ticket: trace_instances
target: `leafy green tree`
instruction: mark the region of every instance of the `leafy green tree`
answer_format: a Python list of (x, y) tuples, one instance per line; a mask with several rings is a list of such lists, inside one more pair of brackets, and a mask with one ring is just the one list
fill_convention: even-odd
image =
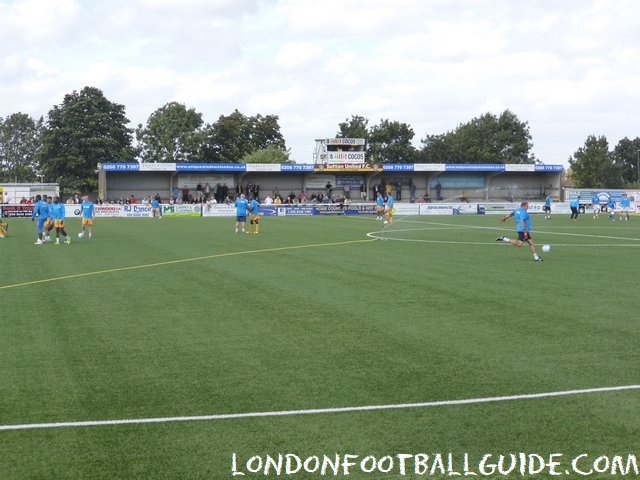
[(280, 127), (278, 121), (279, 117), (275, 115), (269, 115), (263, 116), (259, 114), (255, 116), (249, 117), (248, 120), (251, 126), (251, 142), (253, 150), (265, 149), (272, 146), (284, 151), (286, 150), (286, 143), (280, 131)]
[(4, 120), (0, 118), (0, 178), (6, 182), (34, 182), (37, 176), (38, 164), (38, 153), (41, 147), (40, 137), (44, 122), (42, 117), (36, 121), (27, 114), (19, 113), (13, 113)]
[(254, 163), (277, 164), (289, 164), (296, 163), (290, 159), (290, 152), (286, 151), (275, 145), (269, 145), (268, 147), (258, 150), (246, 155), (242, 158), (241, 163), (250, 164)]
[(339, 124), (339, 130), (335, 137), (340, 138), (363, 138), (367, 140), (369, 136), (368, 126), (369, 120), (361, 116), (356, 115), (352, 115), (351, 119), (347, 119)]
[(418, 153), (418, 161), (421, 163), (456, 163), (451, 160), (454, 158), (453, 136), (448, 134), (440, 134), (438, 135), (427, 135), (421, 142), (423, 146), (422, 148)]
[(132, 130), (126, 127), (129, 122), (125, 115), (125, 107), (107, 100), (100, 89), (85, 86), (80, 92), (75, 91), (65, 96), (62, 104), (54, 106), (50, 112), (41, 136), (42, 146), (39, 156), (39, 165), (45, 181), (58, 181), (67, 189), (74, 191), (96, 191), (97, 179), (96, 171), (100, 162), (116, 162), (131, 161), (134, 154), (132, 143)]
[(370, 129), (368, 149), (371, 161), (377, 163), (414, 163), (416, 158), (416, 148), (410, 143), (414, 136), (414, 130), (407, 124), (383, 119), (379, 125), (375, 125)]
[(640, 185), (640, 138), (636, 137), (635, 139), (631, 140), (625, 137), (624, 139), (620, 140), (614, 149), (611, 155), (614, 168), (618, 169), (624, 186)]
[(498, 116), (487, 113), (464, 124), (459, 125), (454, 131), (439, 135), (428, 135), (421, 141), (423, 145), (420, 157), (421, 161), (439, 163), (485, 163), (528, 164), (535, 163), (536, 159), (530, 152), (533, 146), (527, 122), (521, 122), (510, 110), (506, 110)]
[(608, 142), (605, 136), (596, 137), (592, 135), (587, 138), (584, 147), (579, 148), (569, 159), (569, 163), (571, 168), (571, 180), (573, 185), (577, 188), (619, 188), (622, 183), (622, 179), (619, 168), (615, 167), (608, 149)]
[(203, 124), (202, 114), (197, 112), (192, 108), (188, 109), (185, 105), (175, 102), (170, 102), (153, 112), (148, 119), (145, 128), (140, 124), (136, 130), (139, 158), (144, 162), (192, 162), (200, 160), (199, 154), (204, 137), (200, 128)]
[(226, 116), (221, 115), (217, 122), (206, 127), (203, 148), (203, 160), (219, 163), (239, 163), (247, 156), (259, 150), (272, 146), (276, 147), (284, 152), (286, 151), (286, 145), (278, 123), (278, 117), (274, 115), (247, 117), (237, 110)]

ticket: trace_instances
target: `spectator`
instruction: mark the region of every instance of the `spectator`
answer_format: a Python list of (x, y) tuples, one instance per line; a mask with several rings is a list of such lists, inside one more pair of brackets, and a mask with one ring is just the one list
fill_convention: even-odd
[(325, 186), (326, 194), (329, 197), (333, 196), (332, 195), (333, 187), (330, 181), (329, 180)]
[(410, 180), (409, 188), (410, 192), (410, 202), (413, 203), (415, 202), (416, 188), (412, 180)]

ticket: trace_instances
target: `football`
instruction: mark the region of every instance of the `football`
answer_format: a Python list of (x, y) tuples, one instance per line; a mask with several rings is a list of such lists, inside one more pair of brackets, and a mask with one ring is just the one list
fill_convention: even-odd
[(79, 238), (83, 238), (84, 237), (84, 233), (83, 232), (79, 232), (78, 235)]
[(546, 244), (542, 246), (542, 251), (546, 253), (550, 251), (551, 247), (550, 245)]

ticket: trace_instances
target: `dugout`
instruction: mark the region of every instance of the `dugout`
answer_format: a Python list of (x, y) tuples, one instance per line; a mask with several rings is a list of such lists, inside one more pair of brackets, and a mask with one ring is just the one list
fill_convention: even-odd
[(387, 183), (391, 184), (393, 194), (402, 202), (412, 200), (411, 192), (415, 189), (414, 200), (422, 196), (428, 201), (460, 201), (462, 194), (471, 202), (542, 200), (549, 192), (554, 200), (561, 200), (563, 167), (559, 165), (453, 164), (390, 164), (353, 166), (329, 168), (311, 164), (200, 164), (178, 163), (110, 163), (101, 165), (98, 181), (99, 186), (98, 197), (104, 201), (120, 201), (134, 195), (139, 199), (147, 196), (159, 194), (163, 200), (172, 197), (175, 189), (181, 191), (184, 187), (195, 193), (198, 184), (208, 185), (213, 190), (225, 184), (231, 196), (239, 184), (245, 192), (248, 185), (258, 186), (261, 199), (272, 192), (277, 191), (284, 197), (293, 192), (297, 197), (303, 189), (308, 197), (326, 193), (326, 183), (331, 183), (334, 195), (349, 194), (353, 202), (359, 200), (361, 187), (365, 186), (367, 202), (373, 200), (373, 186)]

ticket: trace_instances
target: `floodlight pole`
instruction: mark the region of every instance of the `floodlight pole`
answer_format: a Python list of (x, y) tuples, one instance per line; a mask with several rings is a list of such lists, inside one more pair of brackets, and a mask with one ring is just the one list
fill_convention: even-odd
[(638, 150), (637, 155), (637, 181), (640, 185), (640, 150)]

